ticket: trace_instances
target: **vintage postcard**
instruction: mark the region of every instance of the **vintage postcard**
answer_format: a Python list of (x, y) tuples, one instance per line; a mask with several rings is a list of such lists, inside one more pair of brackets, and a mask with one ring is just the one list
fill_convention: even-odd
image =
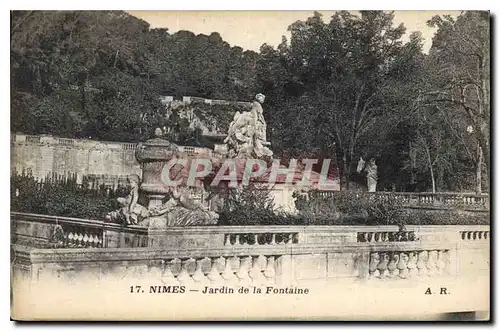
[(11, 318), (20, 321), (402, 321), (490, 320), (490, 14), (485, 11), (32, 11), (11, 11)]

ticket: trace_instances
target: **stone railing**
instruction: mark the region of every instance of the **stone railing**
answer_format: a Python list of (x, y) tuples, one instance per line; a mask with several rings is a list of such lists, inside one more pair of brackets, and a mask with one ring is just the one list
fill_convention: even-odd
[[(154, 230), (136, 226), (123, 227), (98, 221), (19, 213), (11, 213), (12, 243), (37, 252), (34, 256), (40, 256), (39, 263), (49, 263), (53, 260), (60, 264), (66, 259), (69, 263), (122, 258), (147, 267), (155, 266), (162, 269), (162, 273), (180, 280), (188, 276), (195, 280), (203, 275), (208, 279), (219, 276), (223, 279), (237, 277), (260, 277), (260, 273), (266, 272), (265, 277), (283, 272), (283, 263), (292, 263), (295, 267), (285, 272), (295, 281), (311, 278), (337, 277), (368, 278), (372, 276), (398, 276), (402, 278), (424, 275), (454, 274), (480, 267), (484, 269), (489, 266), (489, 226), (408, 226), (405, 232), (399, 232), (396, 226), (233, 226), (177, 227), (164, 230)], [(481, 252), (481, 256), (467, 254), (470, 249)]]
[[(118, 292), (125, 294), (135, 293), (137, 285), (146, 293), (163, 293), (167, 291), (185, 291), (187, 296), (216, 288), (223, 294), (236, 293), (241, 287), (259, 288), (265, 292), (294, 291), (311, 292), (308, 302), (321, 295), (330, 296), (340, 295), (343, 301), (350, 299), (349, 292), (359, 302), (364, 295), (394, 295), (392, 303), (402, 301), (402, 293), (406, 293), (404, 303), (413, 302), (415, 295), (423, 296), (428, 286), (437, 292), (442, 285), (452, 289), (451, 305), (442, 311), (457, 311), (486, 310), (487, 306), (482, 301), (471, 308), (470, 300), (462, 300), (459, 306), (456, 298), (470, 298), (479, 293), (488, 293), (490, 239), (488, 226), (408, 226), (403, 233), (394, 226), (224, 226), (173, 228), (163, 230), (154, 230), (133, 226), (125, 228), (96, 221), (16, 213), (11, 213), (12, 230), (11, 267), (14, 287), (30, 290), (45, 288), (59, 288), (57, 295), (65, 302), (84, 289), (96, 289), (98, 295)], [(52, 235), (60, 226), (64, 234), (58, 246), (50, 244)], [(43, 295), (29, 297), (35, 303), (41, 303)], [(138, 296), (123, 296), (123, 301), (130, 302)], [(168, 296), (168, 300), (191, 300)], [(94, 240), (85, 240), (85, 234)], [(197, 296), (194, 302), (204, 297)], [(468, 291), (460, 295), (457, 291)]]
[(99, 221), (85, 220), (75, 218), (59, 217), (44, 215), (12, 213), (12, 217), (11, 228), (14, 236), (12, 243), (43, 248), (97, 248), (104, 247), (104, 223)]
[[(368, 193), (364, 192), (361, 194), (374, 194), (381, 198), (389, 200), (392, 199), (401, 202), (405, 207), (412, 208), (435, 209), (452, 209), (456, 208), (477, 211), (484, 211), (489, 210), (489, 194), (483, 194), (480, 195), (472, 193), (421, 193), (399, 192), (382, 192)], [(338, 193), (338, 191), (316, 191), (310, 194), (311, 200), (315, 197), (326, 198), (331, 197)]]

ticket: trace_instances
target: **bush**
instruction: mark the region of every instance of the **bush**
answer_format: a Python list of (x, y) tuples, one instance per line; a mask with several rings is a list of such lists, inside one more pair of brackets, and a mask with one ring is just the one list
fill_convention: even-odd
[(91, 219), (103, 219), (108, 212), (117, 209), (119, 206), (116, 200), (117, 196), (124, 196), (128, 194), (127, 188), (119, 188), (117, 191), (109, 190), (105, 186), (93, 187), (87, 181), (78, 186), (75, 176), (63, 177), (55, 177), (47, 178), (45, 182), (38, 182), (35, 178), (30, 175), (21, 174), (21, 175), (16, 174), (11, 177), (11, 210), (21, 212), (42, 214)]
[[(249, 185), (227, 192), (223, 208), (220, 212), (218, 225), (388, 225), (397, 225), (401, 227), (407, 225), (490, 225), (490, 214), (483, 212), (470, 212), (449, 210), (437, 211), (430, 211), (414, 209), (406, 209), (389, 196), (381, 196), (359, 192), (338, 192), (332, 197), (322, 197), (312, 194), (308, 200), (304, 195), (296, 194), (296, 206), (300, 213), (294, 214), (277, 211), (268, 190)], [(96, 187), (85, 182), (79, 186), (74, 177), (65, 178), (59, 177), (48, 178), (44, 183), (37, 182), (32, 176), (23, 174), (11, 176), (11, 211), (103, 220), (107, 213), (119, 207), (115, 198), (128, 195), (128, 188), (122, 187), (115, 191), (109, 190), (103, 186)]]
[(403, 218), (404, 210), (402, 203), (393, 198), (389, 195), (379, 195), (362, 192), (342, 191), (336, 192), (333, 195), (325, 196), (314, 191), (307, 195), (299, 194), (295, 194), (296, 202), (296, 207), (300, 212), (320, 216), (328, 216), (337, 218), (360, 219), (365, 219), (365, 224), (384, 225), (388, 225), (393, 224), (400, 225)]
[(301, 195), (295, 195), (297, 207), (302, 209), (297, 215), (275, 210), (273, 202), (268, 190), (249, 185), (229, 192), (220, 215), (218, 225), (371, 225), (399, 224), (401, 217), (397, 219), (392, 218), (403, 211), (396, 205), (373, 197), (363, 196), (361, 200), (347, 195), (340, 196), (338, 200), (330, 201), (326, 198), (321, 207), (321, 212), (315, 212), (312, 204)]
[(490, 214), (483, 212), (470, 212), (451, 210), (422, 210), (405, 208), (402, 203), (389, 194), (380, 195), (363, 192), (339, 191), (332, 195), (326, 196), (313, 192), (307, 196), (302, 194), (296, 194), (296, 207), (301, 215), (307, 215), (311, 220), (308, 224), (316, 224), (371, 225), (397, 225), (401, 227), (409, 225), (490, 225)]
[(438, 211), (438, 210), (429, 211), (414, 209), (406, 212), (404, 216), (406, 218), (405, 223), (411, 225), (490, 225), (490, 212), (473, 212), (449, 210)]

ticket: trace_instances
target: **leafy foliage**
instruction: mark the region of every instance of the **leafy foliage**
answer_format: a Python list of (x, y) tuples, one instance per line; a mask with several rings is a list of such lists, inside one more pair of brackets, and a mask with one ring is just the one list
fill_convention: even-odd
[(393, 198), (389, 195), (379, 195), (362, 192), (342, 191), (330, 196), (323, 196), (312, 191), (309, 199), (304, 195), (296, 194), (296, 207), (300, 212), (315, 215), (320, 215), (338, 218), (356, 218), (364, 220), (368, 224), (377, 224), (381, 225), (400, 224), (404, 211), (402, 203)]
[(110, 211), (118, 209), (119, 205), (115, 198), (120, 196), (124, 196), (128, 193), (126, 188), (120, 188), (115, 191), (106, 189), (104, 186), (94, 187), (85, 182), (80, 185), (76, 184), (76, 177), (62, 178), (52, 178), (48, 181), (41, 183), (35, 180), (32, 176), (23, 174), (16, 174), (11, 177), (11, 210), (13, 211), (81, 218), (88, 219), (98, 219), (103, 220), (106, 214)]
[(139, 141), (150, 137), (156, 127), (170, 124), (165, 118), (165, 110), (159, 101), (161, 95), (185, 96), (192, 95), (216, 99), (247, 100), (254, 95), (254, 68), (257, 54), (237, 47), (231, 47), (216, 33), (206, 36), (183, 31), (170, 35), (166, 29), (150, 29), (146, 22), (121, 11), (70, 11), (66, 12), (38, 11), (21, 12), (15, 11), (11, 13), (11, 78), (12, 116), (11, 130), (32, 134), (48, 133), (65, 137), (90, 137), (104, 140)]
[[(231, 46), (216, 32), (206, 35), (183, 31), (172, 34), (166, 29), (151, 29), (147, 23), (122, 11), (11, 11), (11, 130), (32, 134), (46, 133), (66, 137), (82, 137), (105, 140), (138, 141), (149, 138), (156, 127), (190, 126), (165, 117), (166, 108), (159, 103), (160, 95), (195, 96), (214, 99), (249, 100), (259, 91), (267, 95), (264, 111), (273, 152), (280, 158), (333, 158), (340, 172), (342, 188), (357, 180), (353, 167), (359, 158), (376, 157), (379, 171), (379, 189), (406, 190), (479, 190), (488, 182), (489, 166), (490, 91), (489, 16), (488, 12), (464, 12), (456, 17), (436, 16), (427, 23), (437, 31), (428, 55), (422, 52), (422, 36), (417, 32), (406, 31), (404, 25), (395, 26), (393, 13), (380, 11), (338, 12), (328, 19), (317, 13), (307, 19), (290, 24), (290, 40), (284, 38), (277, 48), (264, 44), (258, 53)], [(235, 111), (234, 107), (196, 105), (197, 116), (217, 126), (227, 126)], [(199, 144), (196, 130), (181, 128), (181, 143)], [(409, 40), (404, 43), (404, 33), (409, 33)]]

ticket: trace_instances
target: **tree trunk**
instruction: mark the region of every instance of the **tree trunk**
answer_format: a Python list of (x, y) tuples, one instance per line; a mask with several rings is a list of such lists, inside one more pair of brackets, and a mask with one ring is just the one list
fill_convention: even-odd
[(349, 173), (348, 158), (348, 154), (345, 150), (342, 156), (342, 165), (341, 184), (341, 188), (344, 188), (345, 190), (349, 190), (350, 186), (349, 179)]
[(478, 154), (476, 168), (476, 194), (481, 194), (482, 192), (482, 172), (483, 154), (482, 149), (478, 142), (477, 151), (478, 149)]
[(433, 167), (429, 149), (426, 141), (422, 137), (422, 141), (423, 141), (426, 153), (429, 167), (431, 178), (432, 188), (432, 192), (433, 194), (436, 193), (436, 184), (435, 180)]

